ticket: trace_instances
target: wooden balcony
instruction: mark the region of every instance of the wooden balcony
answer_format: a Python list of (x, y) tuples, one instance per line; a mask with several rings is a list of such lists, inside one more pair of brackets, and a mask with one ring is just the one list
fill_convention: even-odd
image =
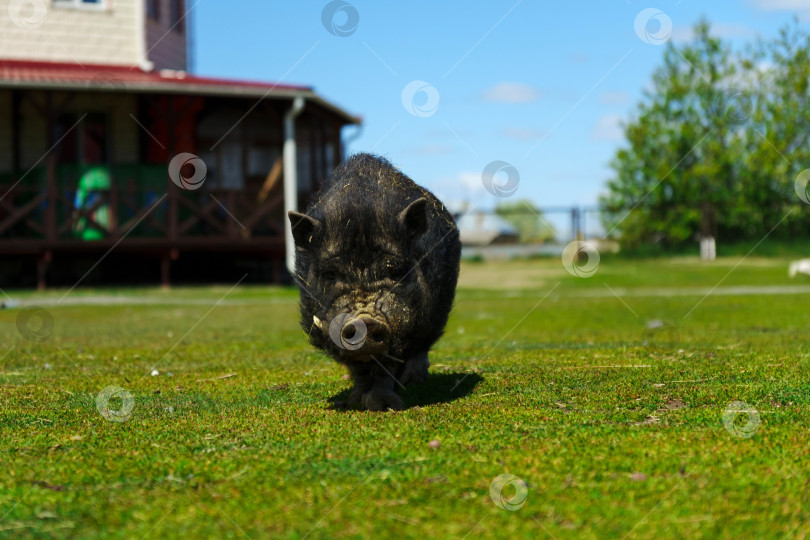
[[(44, 287), (45, 270), (53, 258), (83, 253), (101, 256), (111, 251), (140, 253), (163, 260), (163, 283), (168, 284), (168, 264), (183, 252), (248, 252), (256, 256), (277, 259), (280, 267), (284, 249), (283, 194), (280, 184), (265, 192), (259, 189), (223, 189), (205, 186), (193, 191), (183, 190), (169, 180), (166, 166), (53, 166), (53, 174), (48, 174), (48, 167), (35, 169), (26, 174), (0, 176), (0, 256), (37, 257), (39, 287)], [(303, 192), (300, 197), (305, 201), (308, 194)]]

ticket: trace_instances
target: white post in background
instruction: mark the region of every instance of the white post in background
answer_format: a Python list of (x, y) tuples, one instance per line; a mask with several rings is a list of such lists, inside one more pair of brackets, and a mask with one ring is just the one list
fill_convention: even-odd
[(700, 237), (700, 254), (701, 260), (706, 261), (711, 261), (715, 260), (716, 256), (716, 245), (715, 238), (711, 236)]
[(298, 211), (297, 153), (295, 134), (295, 119), (302, 111), (305, 103), (303, 96), (297, 96), (294, 100), (292, 106), (284, 116), (284, 126), (285, 138), (283, 148), (284, 205), (285, 248), (286, 266), (291, 275), (294, 275), (295, 267), (295, 247), (289, 220), (287, 215), (289, 211)]

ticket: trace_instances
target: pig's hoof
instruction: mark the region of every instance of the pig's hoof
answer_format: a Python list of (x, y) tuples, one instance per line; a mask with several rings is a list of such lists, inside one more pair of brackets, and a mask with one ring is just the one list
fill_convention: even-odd
[(426, 382), (428, 378), (428, 373), (429, 363), (427, 354), (425, 353), (412, 358), (407, 361), (400, 376), (399, 380), (402, 385), (419, 384)]
[(392, 391), (382, 391), (372, 390), (362, 395), (362, 403), (363, 407), (370, 411), (384, 411), (389, 409), (400, 410), (404, 410), (404, 403), (398, 395)]
[(367, 389), (355, 386), (351, 390), (346, 403), (350, 406), (358, 406), (362, 405), (363, 401), (363, 396)]

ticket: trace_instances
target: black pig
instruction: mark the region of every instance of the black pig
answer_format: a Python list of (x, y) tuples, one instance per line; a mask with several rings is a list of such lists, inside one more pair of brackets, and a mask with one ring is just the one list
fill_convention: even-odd
[(383, 158), (369, 154), (355, 154), (336, 169), (305, 213), (289, 212), (296, 249), (296, 280), (300, 288), (301, 324), (313, 345), (348, 367), (354, 383), (348, 403), (374, 411), (403, 408), (403, 403), (395, 391), (397, 386), (426, 381), (428, 374), (428, 351), (443, 333), (453, 303), (459, 270), (460, 248), (459, 234), (452, 216), (432, 193), (419, 186)]

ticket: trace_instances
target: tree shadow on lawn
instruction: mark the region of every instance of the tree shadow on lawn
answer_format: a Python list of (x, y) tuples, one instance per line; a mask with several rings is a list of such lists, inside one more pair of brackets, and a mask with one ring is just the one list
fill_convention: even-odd
[[(471, 394), (478, 384), (484, 380), (480, 374), (473, 372), (466, 373), (431, 373), (426, 383), (408, 386), (405, 390), (399, 389), (399, 395), (403, 399), (406, 409), (418, 406), (422, 407), (432, 405), (451, 402)], [(357, 407), (350, 407), (345, 405), (350, 393), (350, 387), (328, 398), (330, 404), (328, 409), (342, 411), (357, 410)]]

